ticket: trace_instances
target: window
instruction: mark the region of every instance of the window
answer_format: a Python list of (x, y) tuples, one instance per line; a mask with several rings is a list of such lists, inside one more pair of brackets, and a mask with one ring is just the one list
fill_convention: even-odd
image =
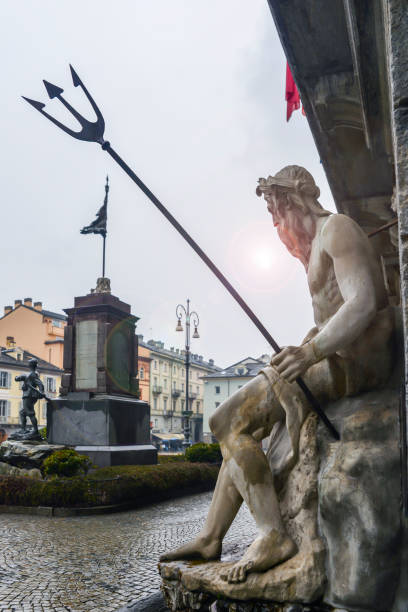
[(176, 367), (174, 364), (173, 369), (173, 373), (176, 374)]
[(177, 403), (177, 401), (175, 400), (173, 400), (173, 411), (176, 411)]
[(52, 320), (52, 325), (55, 327), (61, 328), (62, 326), (62, 322), (58, 320)]
[(192, 386), (193, 385), (189, 384), (189, 393), (193, 392), (192, 391)]
[(184, 393), (184, 383), (181, 383), (181, 389)]
[(164, 372), (167, 372), (167, 364), (168, 366), (167, 362), (164, 362)]
[(46, 420), (47, 416), (47, 405), (48, 404), (44, 403), (41, 410), (42, 412), (42, 420)]
[(3, 388), (9, 388), (10, 386), (10, 373), (6, 371), (1, 371), (0, 374), (0, 387)]
[(157, 360), (154, 360), (153, 365), (154, 363), (154, 369), (157, 370)]
[(22, 360), (22, 356), (21, 353), (18, 353), (17, 356), (17, 360), (21, 361)]
[(243, 387), (242, 386), (242, 385), (238, 385), (238, 389)]
[(245, 373), (245, 369), (242, 367), (238, 368), (237, 367), (237, 372), (239, 375), (243, 375)]
[(181, 400), (181, 410), (184, 411), (185, 401), (183, 400)]
[(144, 379), (144, 367), (141, 367), (140, 370), (139, 375), (140, 379)]
[(154, 420), (155, 428), (158, 428), (158, 420), (156, 417)]
[(167, 398), (163, 398), (163, 404), (164, 412), (166, 412), (167, 408)]
[(164, 382), (164, 389), (167, 389), (167, 379), (165, 378), (163, 382)]
[(220, 404), (220, 402), (215, 402), (215, 408), (218, 408)]
[(182, 376), (185, 376), (185, 371), (183, 367), (182, 372)]
[(220, 386), (215, 386), (215, 394), (220, 394)]
[(197, 401), (196, 404), (196, 412), (199, 413), (200, 407), (200, 402)]
[(154, 410), (157, 410), (157, 400), (156, 396), (153, 400), (153, 406)]
[(154, 377), (154, 386), (157, 386), (157, 377)]
[(197, 384), (196, 389), (196, 393), (199, 394), (199, 387)]
[(6, 420), (10, 413), (10, 404), (8, 400), (0, 400), (0, 419), (3, 423)]
[(46, 377), (46, 390), (49, 392), (55, 392), (56, 390), (56, 383), (55, 378), (51, 377)]

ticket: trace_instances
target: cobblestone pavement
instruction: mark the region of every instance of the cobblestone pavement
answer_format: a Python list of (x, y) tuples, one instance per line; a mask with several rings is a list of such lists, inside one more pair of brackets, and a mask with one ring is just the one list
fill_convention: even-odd
[[(160, 582), (157, 567), (158, 558), (161, 553), (186, 541), (198, 533), (206, 515), (212, 493), (202, 493), (132, 511), (101, 516), (57, 518), (17, 515), (0, 515), (0, 612), (107, 612), (116, 610), (130, 601), (144, 598), (159, 590)], [(224, 559), (235, 558), (252, 539), (255, 533), (255, 523), (246, 508), (242, 507), (226, 538), (224, 546)]]

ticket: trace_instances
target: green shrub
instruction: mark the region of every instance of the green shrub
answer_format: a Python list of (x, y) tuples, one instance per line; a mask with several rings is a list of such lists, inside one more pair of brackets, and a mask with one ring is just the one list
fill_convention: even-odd
[(47, 438), (47, 427), (44, 427), (39, 429), (39, 433), (44, 440), (48, 439)]
[(208, 444), (204, 443), (198, 443), (193, 445), (186, 449), (185, 454), (186, 460), (190, 462), (211, 463), (220, 463), (222, 460), (222, 456), (219, 444), (217, 443)]
[(46, 476), (59, 476), (72, 477), (81, 474), (86, 474), (92, 466), (91, 460), (85, 455), (81, 455), (76, 451), (72, 449), (65, 449), (55, 452), (43, 461), (43, 471)]
[(166, 455), (160, 455), (159, 453), (158, 458), (158, 463), (160, 464), (164, 464), (178, 462), (185, 462), (186, 458), (184, 454)]
[(91, 476), (80, 476), (67, 479), (54, 478), (42, 481), (22, 477), (0, 476), (0, 505), (70, 507), (89, 507), (129, 503), (137, 507), (189, 493), (208, 490), (215, 486), (219, 469), (216, 465), (180, 462), (161, 465), (141, 466), (114, 466), (96, 469)]

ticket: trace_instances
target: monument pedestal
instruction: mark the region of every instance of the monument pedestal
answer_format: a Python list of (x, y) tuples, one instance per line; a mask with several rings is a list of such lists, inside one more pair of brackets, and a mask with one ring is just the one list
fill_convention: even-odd
[(150, 444), (150, 408), (147, 402), (124, 396), (98, 395), (91, 398), (86, 393), (71, 393), (49, 403), (47, 409), (48, 439), (50, 443), (74, 446), (77, 451), (90, 457), (92, 461), (100, 467), (104, 467), (112, 465), (141, 464), (152, 464), (157, 463), (157, 451), (154, 446)]
[(157, 464), (157, 451), (150, 441), (150, 408), (148, 403), (140, 400), (138, 373), (138, 345), (135, 330), (138, 317), (132, 315), (130, 306), (111, 294), (109, 278), (99, 278), (96, 290), (85, 296), (75, 297), (74, 308), (64, 309), (68, 316), (67, 324), (64, 330), (64, 373), (62, 377), (61, 394), (59, 398), (48, 403), (47, 412), (48, 441), (73, 446), (78, 452), (88, 455), (95, 464), (101, 467), (113, 465), (140, 464)]

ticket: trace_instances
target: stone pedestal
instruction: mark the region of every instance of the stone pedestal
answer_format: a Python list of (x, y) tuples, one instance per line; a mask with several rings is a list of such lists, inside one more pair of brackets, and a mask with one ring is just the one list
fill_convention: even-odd
[(341, 433), (341, 441), (334, 443), (320, 424), (318, 432), (320, 462), (319, 481), (319, 526), (327, 547), (326, 563), (327, 585), (324, 601), (343, 610), (385, 611), (396, 610), (394, 605), (401, 578), (402, 558), (404, 547), (401, 519), (401, 469), (399, 439), (399, 391), (383, 390), (364, 394), (353, 398), (345, 398), (328, 406), (325, 412)]
[(95, 464), (101, 467), (113, 465), (140, 464), (157, 464), (157, 451), (150, 441), (150, 408), (148, 403), (139, 400), (138, 361), (138, 345), (135, 328), (138, 317), (132, 315), (130, 306), (111, 294), (109, 279), (99, 278), (96, 290), (85, 296), (76, 297), (74, 307), (65, 309), (68, 319), (64, 332), (64, 371), (60, 397), (48, 403), (47, 412), (48, 441), (73, 446), (78, 452), (88, 455)]
[(88, 455), (94, 463), (100, 467), (113, 465), (140, 464), (152, 464), (157, 463), (157, 451), (154, 446), (150, 444), (150, 411), (148, 403), (127, 397), (101, 395), (86, 399), (83, 394), (70, 393), (67, 397), (59, 398), (48, 404), (47, 415), (48, 439), (50, 443), (74, 446), (78, 452)]

